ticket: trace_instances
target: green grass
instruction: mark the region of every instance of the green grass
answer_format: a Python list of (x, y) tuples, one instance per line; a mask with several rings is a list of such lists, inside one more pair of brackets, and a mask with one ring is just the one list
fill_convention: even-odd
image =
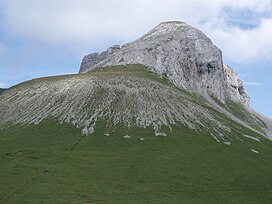
[[(84, 74), (52, 77), (31, 80), (20, 85), (20, 88), (29, 87), (36, 83), (44, 83), (48, 84), (52, 81), (73, 78), (116, 76), (131, 76), (144, 78), (165, 85), (190, 96), (190, 100), (200, 105), (233, 130), (229, 133), (225, 133), (231, 145), (216, 142), (209, 133), (202, 132), (196, 132), (185, 127), (174, 127), (172, 132), (164, 127), (163, 132), (167, 133), (167, 137), (157, 137), (151, 128), (144, 129), (136, 128), (127, 129), (120, 125), (113, 127), (107, 127), (105, 121), (99, 121), (94, 134), (85, 136), (73, 126), (68, 124), (61, 124), (48, 120), (38, 125), (22, 126), (15, 126), (5, 129), (0, 129), (0, 204), (41, 203), (96, 203), (125, 204), (152, 203), (156, 204), (165, 203), (177, 204), (184, 203), (237, 203), (241, 204), (266, 203), (272, 203), (272, 145), (271, 141), (231, 120), (222, 113), (205, 104), (205, 100), (200, 97), (175, 87), (168, 79), (158, 76), (141, 65), (129, 65), (100, 68)], [(238, 104), (228, 103), (226, 108), (238, 117), (249, 122), (254, 119)], [(260, 143), (242, 136), (245, 134), (260, 138)], [(122, 138), (126, 134), (131, 135), (131, 139)], [(252, 153), (251, 149), (258, 150), (259, 154)], [(106, 137), (105, 132), (111, 135)]]
[[(47, 121), (35, 126), (19, 126), (0, 131), (0, 203), (10, 204), (25, 203), (98, 203), (125, 204), (152, 203), (156, 204), (163, 203), (187, 203), (272, 203), (272, 142), (261, 136), (261, 143), (245, 138), (241, 142), (233, 136), (231, 146), (216, 142), (208, 134), (196, 132), (185, 127), (174, 127), (172, 133), (165, 131), (169, 134), (165, 137), (156, 137), (151, 129), (125, 129), (120, 126), (116, 127), (106, 127), (104, 122), (99, 123), (94, 134), (83, 136), (79, 130), (70, 125), (65, 124), (61, 125), (52, 121)], [(259, 136), (247, 129), (240, 127), (240, 133), (236, 133), (240, 138), (242, 133)], [(251, 153), (250, 148), (258, 150), (259, 154)], [(122, 138), (126, 134), (131, 135), (131, 139)], [(104, 136), (107, 132), (111, 136)]]

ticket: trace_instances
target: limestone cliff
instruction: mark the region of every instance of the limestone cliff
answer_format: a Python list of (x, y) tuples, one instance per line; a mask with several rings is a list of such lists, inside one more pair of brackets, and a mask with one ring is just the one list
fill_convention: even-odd
[(127, 44), (121, 47), (115, 45), (115, 49), (110, 48), (101, 54), (95, 53), (85, 56), (81, 65), (80, 72), (87, 72), (96, 68), (114, 65), (137, 64), (143, 64), (153, 71), (170, 79), (176, 85), (188, 91), (197, 93), (207, 97), (211, 97), (224, 103), (229, 99), (240, 102), (248, 107), (249, 99), (242, 89), (238, 88), (239, 95), (227, 89), (231, 87), (228, 82), (234, 81), (226, 76), (226, 70), (223, 65), (222, 53), (203, 32), (183, 22), (172, 21), (161, 23), (136, 41)]
[(91, 67), (93, 67), (100, 62), (107, 58), (114, 53), (120, 49), (120, 47), (119, 45), (115, 45), (115, 46), (108, 48), (107, 51), (105, 51), (101, 53), (100, 54), (96, 52), (90, 54), (86, 56), (85, 55), (81, 63), (80, 70), (79, 72), (81, 73), (86, 71), (87, 70)]
[(229, 99), (235, 102), (239, 102), (247, 106), (250, 106), (250, 98), (246, 92), (242, 80), (239, 79), (237, 74), (234, 69), (227, 65), (224, 65), (224, 69), (227, 82), (227, 89), (228, 99)]

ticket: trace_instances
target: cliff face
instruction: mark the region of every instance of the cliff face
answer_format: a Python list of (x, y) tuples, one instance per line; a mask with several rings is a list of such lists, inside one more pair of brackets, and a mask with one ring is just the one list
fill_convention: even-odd
[(244, 86), (242, 80), (239, 79), (237, 74), (234, 70), (234, 69), (227, 65), (224, 65), (224, 69), (227, 82), (227, 89), (228, 99), (229, 99), (235, 102), (239, 102), (247, 106), (250, 106), (250, 98), (247, 94)]
[[(232, 81), (227, 77), (226, 72), (223, 66), (222, 55), (221, 51), (217, 48), (207, 36), (199, 30), (183, 22), (175, 22), (164, 22), (160, 24), (139, 39), (120, 48), (118, 47), (112, 51), (112, 48), (100, 54), (94, 53), (84, 57), (80, 70), (80, 72), (87, 72), (96, 68), (114, 65), (137, 64), (143, 64), (153, 71), (161, 75), (169, 78), (175, 85), (191, 92), (195, 92), (206, 97), (211, 97), (224, 103), (228, 98), (232, 100), (235, 96), (232, 91), (226, 90), (230, 87), (227, 83)], [(240, 101), (245, 105), (249, 104), (246, 100), (245, 93), (243, 93), (241, 98), (240, 96), (233, 101)], [(245, 91), (240, 88), (240, 92)]]
[(100, 53), (96, 53), (98, 52), (92, 53), (84, 57), (81, 63), (80, 69), (79, 73), (85, 72), (85, 71), (89, 70), (89, 68), (93, 67), (97, 64), (110, 56), (117, 51), (120, 50), (120, 46), (119, 45), (115, 45), (115, 46), (108, 48), (107, 51), (105, 51), (99, 54)]

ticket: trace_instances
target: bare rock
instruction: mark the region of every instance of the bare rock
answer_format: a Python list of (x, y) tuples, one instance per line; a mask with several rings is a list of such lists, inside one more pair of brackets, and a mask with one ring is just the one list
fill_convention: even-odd
[(235, 102), (239, 102), (249, 107), (250, 105), (250, 98), (247, 93), (243, 84), (242, 80), (239, 79), (237, 74), (234, 70), (234, 69), (227, 65), (224, 65), (224, 69), (227, 82), (227, 89), (228, 99), (229, 99)]
[(102, 61), (107, 58), (115, 52), (119, 50), (120, 48), (120, 46), (118, 45), (114, 45), (114, 46), (107, 49), (108, 50), (101, 53), (98, 53), (96, 52), (88, 55), (84, 57), (81, 64), (79, 73), (85, 72), (87, 70), (91, 67), (95, 67), (94, 66)]
[(159, 75), (169, 78), (175, 85), (188, 91), (197, 93), (205, 97), (209, 97), (224, 103), (229, 99), (241, 102), (247, 106), (249, 103), (249, 99), (246, 94), (243, 86), (237, 86), (238, 93), (228, 90), (230, 87), (227, 81), (232, 79), (226, 77), (225, 70), (223, 66), (222, 53), (203, 32), (183, 22), (175, 21), (161, 23), (139, 39), (109, 52), (109, 50), (100, 54), (96, 53), (84, 57), (81, 67), (80, 72), (87, 72), (100, 67), (104, 67), (114, 65), (139, 64), (144, 65)]

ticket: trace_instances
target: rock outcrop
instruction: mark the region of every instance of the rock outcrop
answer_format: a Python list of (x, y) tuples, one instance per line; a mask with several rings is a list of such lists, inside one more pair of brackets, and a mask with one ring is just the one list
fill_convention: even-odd
[(226, 75), (227, 83), (227, 89), (228, 99), (229, 99), (235, 102), (239, 102), (247, 106), (250, 106), (250, 98), (246, 92), (242, 80), (239, 79), (237, 74), (234, 70), (234, 69), (227, 65), (224, 65), (225, 77)]
[[(176, 85), (188, 91), (200, 94), (206, 97), (210, 97), (224, 103), (229, 99), (232, 100), (235, 95), (228, 91), (228, 82), (223, 65), (222, 53), (203, 32), (183, 22), (172, 21), (170, 22), (164, 22), (155, 27), (149, 32), (137, 40), (116, 49), (109, 48), (107, 51), (100, 54), (94, 53), (84, 57), (81, 65), (80, 72), (87, 72), (100, 67), (104, 67), (114, 65), (137, 64), (143, 64), (153, 71), (163, 76), (167, 77)], [(244, 103), (246, 99), (240, 96), (234, 100), (241, 102), (245, 105), (248, 105), (248, 102)], [(241, 92), (245, 90), (240, 90)]]
[(117, 51), (120, 50), (120, 46), (118, 45), (114, 45), (114, 46), (107, 49), (108, 50), (101, 53), (100, 54), (96, 52), (88, 55), (83, 58), (80, 68), (80, 73), (87, 71), (90, 67), (94, 67), (97, 64), (110, 56)]

